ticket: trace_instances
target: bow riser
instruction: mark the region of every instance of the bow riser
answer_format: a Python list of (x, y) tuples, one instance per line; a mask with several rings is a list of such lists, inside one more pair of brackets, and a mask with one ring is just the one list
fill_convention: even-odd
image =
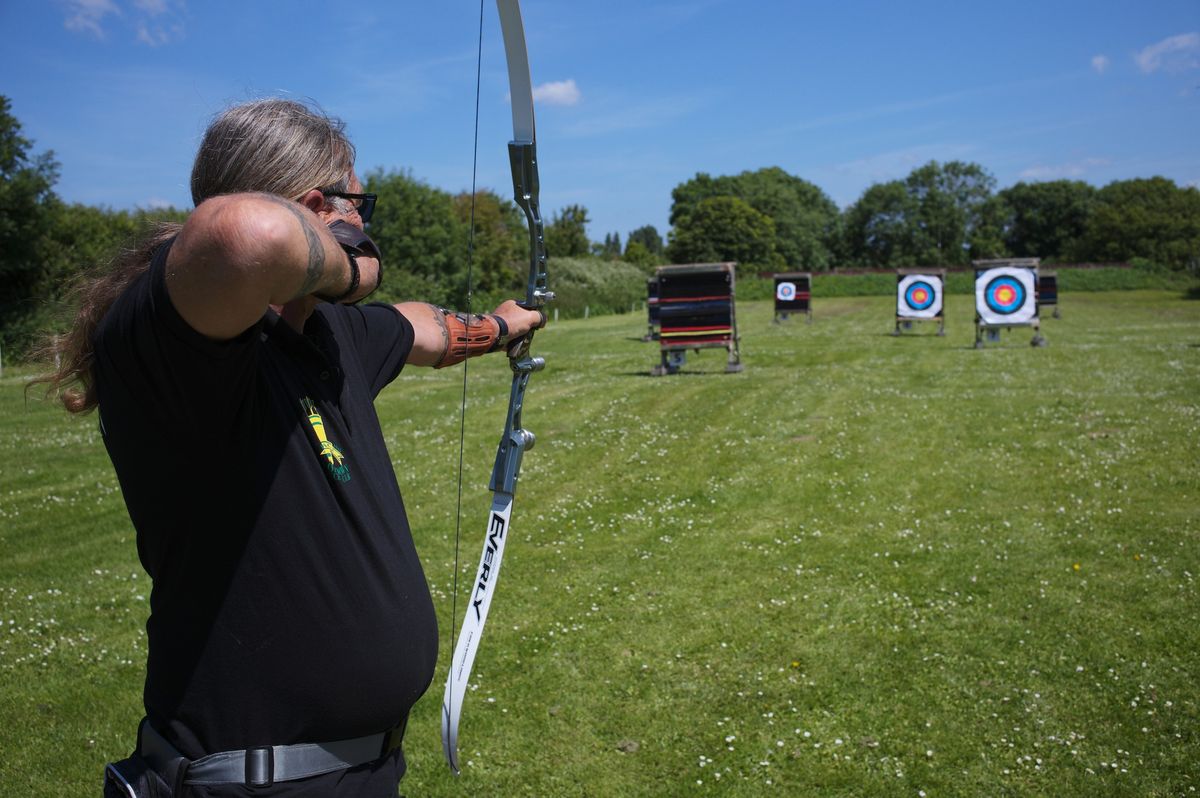
[(499, 445), (489, 485), (490, 490), (515, 495), (522, 457), (526, 450), (533, 448), (536, 439), (533, 433), (522, 428), (521, 415), (526, 387), (532, 373), (543, 369), (545, 361), (541, 356), (512, 362), (514, 377), (510, 395), (509, 409), (504, 432)]
[(530, 242), (530, 271), (528, 280), (526, 301), (522, 305), (527, 309), (541, 308), (546, 302), (554, 300), (554, 293), (547, 291), (546, 254), (544, 239), (544, 229), (538, 200), (539, 182), (537, 165), (536, 144), (530, 141), (512, 141), (508, 144), (515, 202), (525, 213), (528, 225)]

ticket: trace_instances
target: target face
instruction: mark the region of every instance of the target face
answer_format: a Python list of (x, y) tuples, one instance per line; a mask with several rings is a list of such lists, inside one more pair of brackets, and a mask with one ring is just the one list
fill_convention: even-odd
[(898, 282), (897, 315), (906, 318), (929, 319), (941, 316), (943, 287), (941, 277), (936, 275), (926, 275), (914, 274), (905, 276)]
[(977, 273), (976, 282), (977, 313), (984, 324), (997, 325), (1024, 324), (1036, 319), (1035, 278), (1034, 271), (1028, 268), (1000, 267)]
[(790, 282), (780, 282), (776, 287), (776, 299), (783, 302), (789, 302), (795, 300), (796, 291), (796, 287), (794, 283)]

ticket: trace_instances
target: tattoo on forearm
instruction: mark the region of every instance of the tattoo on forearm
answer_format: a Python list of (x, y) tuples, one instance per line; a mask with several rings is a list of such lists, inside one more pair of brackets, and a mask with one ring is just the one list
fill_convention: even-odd
[(308, 255), (305, 278), (303, 283), (293, 298), (299, 298), (313, 293), (324, 276), (325, 270), (325, 250), (314, 226), (313, 220), (296, 204), (276, 195), (264, 194), (262, 196), (288, 209), (296, 218), (305, 235), (308, 248)]
[(443, 308), (429, 303), (427, 305), (430, 309), (433, 316), (439, 327), (443, 341), (442, 351), (438, 358), (439, 362), (445, 358), (449, 352), (451, 344), (450, 337), (450, 333), (446, 318), (446, 312)]

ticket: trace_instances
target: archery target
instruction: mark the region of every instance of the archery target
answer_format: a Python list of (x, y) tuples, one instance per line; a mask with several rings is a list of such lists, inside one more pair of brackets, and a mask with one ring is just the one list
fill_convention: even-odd
[(936, 275), (911, 274), (905, 276), (898, 282), (897, 315), (901, 317), (923, 319), (937, 318), (941, 316), (943, 287), (941, 277)]
[(1036, 318), (1036, 308), (1035, 273), (1031, 268), (999, 267), (978, 273), (976, 279), (976, 307), (981, 323), (991, 325), (1007, 325), (1028, 323)]
[(779, 282), (776, 287), (776, 299), (781, 302), (793, 302), (796, 296), (796, 285), (792, 282)]

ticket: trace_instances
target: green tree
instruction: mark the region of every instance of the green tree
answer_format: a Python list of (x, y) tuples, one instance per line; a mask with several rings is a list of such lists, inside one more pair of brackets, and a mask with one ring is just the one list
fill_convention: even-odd
[(663, 256), (652, 254), (641, 241), (629, 241), (626, 246), (622, 260), (639, 267), (648, 274), (653, 271), (655, 267), (662, 264), (664, 260)]
[(919, 250), (918, 233), (919, 205), (901, 180), (874, 184), (866, 189), (860, 199), (845, 211), (843, 221), (843, 250), (851, 265), (859, 265), (877, 268), (888, 268), (918, 265)]
[(736, 197), (772, 221), (775, 232), (775, 250), (781, 263), (795, 268), (826, 269), (833, 264), (833, 252), (838, 233), (839, 211), (835, 203), (818, 187), (777, 167), (770, 167), (733, 176), (712, 177), (704, 172), (676, 187), (672, 193), (673, 201), (670, 219), (672, 226), (691, 215), (700, 203), (716, 197)]
[(639, 244), (651, 255), (660, 256), (664, 254), (664, 243), (661, 236), (653, 225), (645, 225), (630, 232), (627, 238), (626, 253), (633, 244)]
[(627, 238), (624, 252), (622, 257), (625, 261), (636, 265), (648, 274), (656, 267), (667, 262), (663, 240), (654, 226), (650, 225), (645, 225), (630, 232)]
[(1012, 254), (1007, 245), (1005, 235), (1011, 220), (1011, 209), (1002, 196), (994, 195), (978, 207), (976, 223), (968, 235), (968, 252), (971, 259), (988, 259), (1008, 257)]
[(981, 165), (955, 161), (943, 164), (932, 161), (913, 170), (905, 180), (872, 185), (842, 216), (842, 251), (853, 261), (883, 268), (925, 265), (962, 265), (974, 256), (995, 255), (1004, 251), (1001, 232), (1004, 222), (1004, 205), (993, 200), (994, 179)]
[(367, 231), (378, 244), (384, 257), (383, 284), (378, 298), (390, 301), (423, 300), (454, 307), (465, 305), (469, 223), (460, 219), (455, 200), (450, 194), (416, 179), (409, 173), (377, 169), (367, 174), (364, 191), (379, 195), (378, 203)]
[(607, 233), (603, 243), (593, 245), (593, 254), (607, 260), (618, 260), (621, 256), (621, 246), (619, 233), (615, 232), (611, 233)]
[(914, 170), (905, 181), (906, 189), (918, 205), (915, 237), (917, 249), (916, 257), (921, 265), (932, 264), (960, 265), (969, 262), (970, 241), (981, 221), (981, 210), (990, 197), (995, 186), (995, 180), (981, 165), (954, 161), (943, 164), (933, 161)]
[(1172, 181), (1162, 177), (1112, 182), (1098, 191), (1080, 247), (1082, 258), (1099, 261), (1126, 261), (1139, 256), (1172, 269), (1200, 271), (1200, 191), (1193, 187), (1181, 188)]
[(133, 210), (117, 210), (75, 203), (69, 204), (53, 203), (49, 219), (51, 253), (46, 262), (53, 285), (63, 286), (79, 274), (106, 267), (122, 246), (127, 246), (147, 232), (157, 222), (185, 222), (190, 212), (171, 207)]
[(474, 233), (471, 248), (473, 289), (484, 292), (513, 294), (522, 290), (524, 278), (527, 272), (528, 228), (523, 214), (513, 202), (502, 199), (492, 191), (484, 190), (476, 193), (473, 205), (470, 193), (465, 192), (455, 197), (454, 206), (458, 221), (469, 229), (473, 215), (474, 221)]
[(1088, 218), (1096, 199), (1096, 188), (1082, 181), (1059, 180), (1055, 181), (1031, 183), (1020, 182), (999, 192), (997, 196), (1003, 200), (1007, 207), (1003, 236), (1007, 248), (1015, 257), (1039, 257), (1048, 261), (1074, 259), (1087, 227)]
[(580, 205), (571, 205), (553, 214), (550, 224), (545, 227), (544, 236), (548, 257), (584, 257), (590, 253), (590, 243), (587, 237), (586, 228), (588, 221), (586, 208)]
[(740, 271), (774, 270), (782, 268), (787, 264), (775, 249), (776, 239), (774, 223), (771, 218), (756, 210), (743, 200), (730, 196), (717, 196), (700, 201), (688, 215), (678, 218), (670, 235), (668, 254), (672, 263), (713, 262), (737, 261)]
[(21, 135), (21, 124), (11, 113), (11, 103), (7, 97), (0, 95), (0, 334), (8, 343), (8, 350), (22, 352), (29, 346), (44, 310), (40, 297), (46, 288), (51, 269), (48, 264), (50, 223), (58, 200), (52, 190), (57, 180), (59, 166), (49, 151), (36, 156), (31, 153), (32, 142)]

